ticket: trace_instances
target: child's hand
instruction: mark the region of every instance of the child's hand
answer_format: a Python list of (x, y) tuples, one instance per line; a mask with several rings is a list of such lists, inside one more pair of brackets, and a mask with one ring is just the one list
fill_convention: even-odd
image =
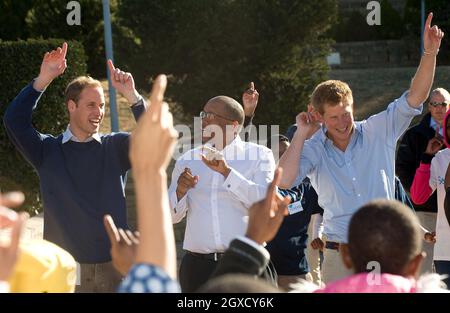
[(433, 232), (428, 232), (424, 234), (424, 240), (429, 243), (435, 243), (436, 241), (436, 234), (433, 230)]

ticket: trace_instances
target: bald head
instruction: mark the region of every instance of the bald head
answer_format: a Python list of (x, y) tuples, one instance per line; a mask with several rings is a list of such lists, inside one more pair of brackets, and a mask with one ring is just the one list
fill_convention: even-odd
[(217, 106), (220, 111), (223, 112), (224, 117), (234, 121), (238, 121), (239, 124), (242, 125), (244, 121), (244, 111), (240, 103), (230, 97), (226, 96), (216, 96), (208, 101), (206, 105), (210, 105)]

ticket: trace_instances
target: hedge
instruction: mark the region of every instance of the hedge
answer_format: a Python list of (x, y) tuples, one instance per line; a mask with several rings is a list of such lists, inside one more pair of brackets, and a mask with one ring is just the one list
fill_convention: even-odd
[[(0, 84), (0, 116), (2, 124), (0, 128), (0, 188), (2, 192), (14, 190), (20, 190), (25, 193), (26, 201), (22, 208), (33, 215), (41, 211), (42, 207), (40, 200), (39, 181), (37, 174), (24, 158), (15, 148), (9, 139), (3, 126), (3, 116), (7, 107), (24, 86), (38, 75), (43, 56), (47, 52), (61, 45), (64, 40), (59, 39), (37, 40), (30, 39), (26, 41), (0, 41), (0, 76), (2, 80)], [(33, 126), (42, 133), (58, 135), (64, 130), (68, 122), (68, 117), (64, 101), (64, 91), (67, 84), (75, 77), (86, 74), (86, 58), (83, 46), (78, 42), (69, 40), (68, 45), (67, 60), (68, 66), (64, 74), (54, 80), (41, 98), (38, 107), (33, 114)]]

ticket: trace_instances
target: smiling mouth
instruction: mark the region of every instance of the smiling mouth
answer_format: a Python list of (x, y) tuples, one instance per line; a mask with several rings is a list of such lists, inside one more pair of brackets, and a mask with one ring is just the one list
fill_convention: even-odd
[(95, 126), (99, 126), (101, 121), (101, 119), (92, 119), (88, 121), (90, 122), (90, 123)]
[(344, 134), (348, 131), (349, 127), (348, 125), (347, 127), (343, 128), (335, 128), (338, 133)]

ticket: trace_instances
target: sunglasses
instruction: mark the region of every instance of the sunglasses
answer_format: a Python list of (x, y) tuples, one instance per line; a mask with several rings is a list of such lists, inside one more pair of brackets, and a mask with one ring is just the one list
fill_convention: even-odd
[(435, 108), (438, 106), (444, 107), (448, 106), (448, 103), (444, 102), (429, 102), (430, 105)]

